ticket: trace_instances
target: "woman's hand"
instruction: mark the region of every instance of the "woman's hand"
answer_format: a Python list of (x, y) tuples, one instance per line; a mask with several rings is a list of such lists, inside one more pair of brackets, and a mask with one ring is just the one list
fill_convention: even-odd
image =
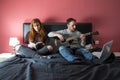
[(35, 49), (35, 44), (31, 42), (28, 44), (28, 47), (33, 49), (34, 47)]

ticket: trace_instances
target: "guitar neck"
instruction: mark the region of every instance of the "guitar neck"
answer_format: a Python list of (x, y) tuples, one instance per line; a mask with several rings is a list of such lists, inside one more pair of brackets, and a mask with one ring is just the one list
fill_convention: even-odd
[[(66, 41), (68, 41), (78, 38), (80, 38), (80, 36), (73, 36), (66, 39)], [(86, 36), (91, 35), (91, 32), (87, 33), (85, 33)]]
[(92, 32), (89, 32), (84, 34), (87, 36), (88, 36), (92, 34)]
[(71, 40), (79, 38), (81, 36), (73, 36), (66, 39), (67, 42)]
[[(65, 40), (68, 41), (75, 39), (80, 38), (80, 36), (73, 36), (68, 38)], [(98, 35), (98, 32), (89, 32), (84, 34), (87, 36), (92, 35)]]

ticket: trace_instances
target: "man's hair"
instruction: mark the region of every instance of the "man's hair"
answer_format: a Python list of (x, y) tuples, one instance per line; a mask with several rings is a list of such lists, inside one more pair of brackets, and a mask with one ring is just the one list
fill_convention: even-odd
[(76, 23), (76, 19), (72, 18), (68, 18), (66, 21), (67, 25), (68, 24), (72, 21), (75, 21)]

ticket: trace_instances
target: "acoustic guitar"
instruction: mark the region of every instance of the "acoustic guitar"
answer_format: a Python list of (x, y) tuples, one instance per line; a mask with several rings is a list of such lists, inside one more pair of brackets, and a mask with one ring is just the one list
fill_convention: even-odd
[[(58, 46), (62, 45), (67, 47), (68, 46), (73, 46), (73, 44), (70, 43), (75, 40), (78, 41), (79, 38), (80, 40), (80, 36), (74, 36), (66, 38), (64, 42), (59, 39), (60, 38), (55, 37), (55, 39), (54, 43), (56, 47), (60, 47)], [(93, 32), (91, 32), (85, 33), (85, 36), (94, 35), (98, 35), (100, 33), (97, 31)], [(81, 46), (77, 43), (80, 43), (78, 42), (74, 44), (74, 46)]]
[[(75, 39), (80, 38), (80, 36), (73, 36), (71, 37), (67, 37), (69, 38), (65, 39), (65, 42), (68, 42)], [(94, 35), (98, 35), (100, 33), (97, 31), (93, 32), (91, 32), (85, 33), (85, 36)]]

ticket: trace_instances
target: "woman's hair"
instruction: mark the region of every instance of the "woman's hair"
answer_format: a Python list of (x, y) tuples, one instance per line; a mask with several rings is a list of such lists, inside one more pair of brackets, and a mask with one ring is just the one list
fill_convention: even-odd
[(33, 42), (34, 40), (34, 39), (36, 32), (33, 27), (33, 24), (36, 23), (40, 26), (39, 33), (38, 31), (39, 36), (40, 36), (38, 40), (42, 42), (44, 42), (44, 41), (46, 37), (46, 32), (43, 26), (42, 25), (41, 21), (37, 18), (36, 18), (32, 20), (30, 26), (29, 41), (29, 42)]

